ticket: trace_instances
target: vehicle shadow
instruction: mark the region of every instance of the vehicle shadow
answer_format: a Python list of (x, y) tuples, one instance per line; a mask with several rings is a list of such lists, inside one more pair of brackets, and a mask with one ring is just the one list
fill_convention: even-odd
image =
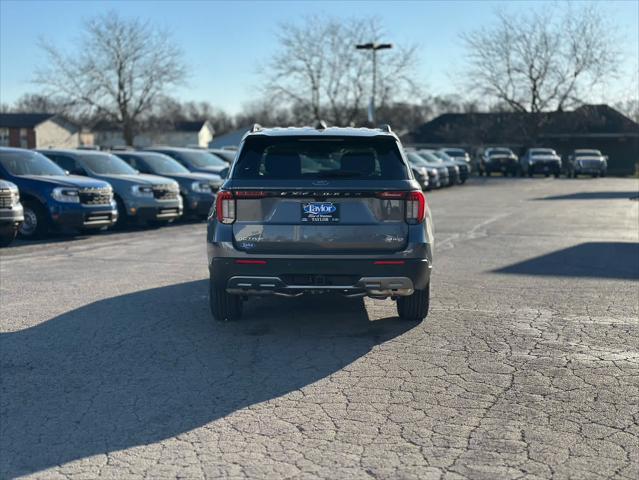
[(639, 191), (597, 191), (595, 192), (578, 192), (569, 194), (550, 196), (537, 198), (534, 200), (603, 200), (626, 199), (635, 200), (639, 199)]
[(588, 242), (540, 256), (492, 271), (497, 273), (528, 275), (555, 276), (586, 277), (631, 280), (639, 280), (639, 243), (627, 242)]
[(0, 478), (13, 478), (93, 455), (153, 443), (199, 427), (248, 406), (287, 394), (333, 374), (369, 352), (372, 347), (401, 335), (416, 325), (393, 317), (371, 321), (361, 300), (338, 298), (264, 299), (248, 301), (247, 319), (233, 323), (217, 323), (210, 318), (207, 302), (207, 282), (202, 280), (132, 293), (95, 302), (68, 312), (28, 329), (0, 335), (1, 387)]

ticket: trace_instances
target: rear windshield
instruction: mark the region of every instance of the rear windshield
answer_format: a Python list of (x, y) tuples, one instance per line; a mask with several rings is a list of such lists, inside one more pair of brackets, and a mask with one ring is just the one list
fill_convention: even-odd
[(396, 141), (392, 138), (308, 137), (290, 138), (254, 137), (246, 140), (233, 172), (233, 179), (339, 179), (395, 180), (410, 179), (409, 174), (400, 154)]
[(16, 176), (31, 175), (54, 176), (64, 176), (65, 172), (60, 167), (40, 153), (25, 150), (23, 151), (0, 151), (0, 162), (5, 169), (11, 174)]
[(551, 149), (534, 149), (536, 150), (531, 150), (531, 155), (535, 156), (536, 155), (540, 155), (538, 156), (545, 155), (555, 155), (555, 151)]

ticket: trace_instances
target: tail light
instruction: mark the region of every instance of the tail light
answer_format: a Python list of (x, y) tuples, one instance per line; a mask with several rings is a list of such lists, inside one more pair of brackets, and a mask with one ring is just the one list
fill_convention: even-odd
[(426, 203), (424, 194), (420, 191), (412, 191), (407, 193), (406, 200), (405, 216), (407, 222), (413, 224), (418, 224), (424, 221), (426, 209)]
[(232, 224), (235, 220), (236, 215), (235, 208), (235, 200), (231, 191), (219, 191), (216, 200), (216, 211), (217, 219), (220, 223), (227, 224)]

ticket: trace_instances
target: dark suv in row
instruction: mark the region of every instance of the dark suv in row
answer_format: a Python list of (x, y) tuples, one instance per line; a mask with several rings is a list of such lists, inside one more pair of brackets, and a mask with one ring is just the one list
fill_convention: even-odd
[(321, 125), (317, 128), (254, 128), (244, 138), (227, 180), (217, 196), (214, 215), (209, 218), (207, 240), (210, 277), (210, 305), (214, 317), (219, 320), (232, 320), (241, 316), (242, 300), (250, 295), (273, 295), (293, 297), (305, 294), (332, 293), (353, 297), (395, 298), (400, 318), (420, 321), (428, 314), (433, 238), (432, 223), (423, 192), (411, 172), (398, 139), (389, 129), (327, 128)]

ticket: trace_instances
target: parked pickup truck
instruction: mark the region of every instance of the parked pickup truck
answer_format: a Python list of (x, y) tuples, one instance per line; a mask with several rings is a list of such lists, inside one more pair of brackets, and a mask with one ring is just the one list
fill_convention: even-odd
[(141, 151), (116, 151), (115, 154), (141, 173), (159, 175), (175, 180), (179, 185), (185, 215), (190, 215), (206, 218), (212, 206), (216, 193), (224, 181), (218, 175), (201, 173), (192, 173), (174, 159), (161, 153)]
[(114, 155), (104, 152), (85, 150), (43, 150), (42, 152), (63, 168), (72, 173), (91, 177), (108, 181), (113, 187), (118, 212), (122, 223), (151, 224), (169, 223), (180, 217), (183, 210), (178, 184), (173, 180), (159, 176), (142, 174)]
[(593, 150), (579, 149), (573, 151), (567, 158), (564, 168), (567, 177), (572, 178), (577, 178), (578, 175), (588, 175), (595, 177), (599, 176), (604, 177), (607, 172), (607, 157), (603, 155), (599, 150)]
[(75, 175), (70, 175), (50, 160), (37, 152), (23, 149), (0, 147), (0, 178), (10, 181), (18, 186), (24, 211), (24, 220), (19, 229), (19, 234), (25, 238), (38, 238), (46, 236), (51, 229), (69, 228), (79, 230), (99, 229), (112, 226), (117, 220), (118, 216), (111, 186), (107, 182)]

